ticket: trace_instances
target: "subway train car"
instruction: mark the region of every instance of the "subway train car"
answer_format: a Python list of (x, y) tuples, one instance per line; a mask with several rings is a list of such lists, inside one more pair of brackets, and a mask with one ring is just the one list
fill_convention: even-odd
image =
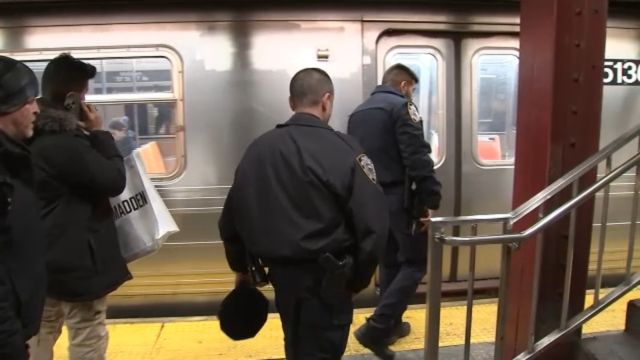
[[(518, 1), (415, 1), (410, 4), (395, 1), (359, 2), (310, 2), (266, 6), (248, 2), (74, 1), (18, 1), (0, 2), (0, 53), (25, 61), (40, 77), (48, 60), (64, 51), (94, 64), (99, 70), (86, 99), (98, 107), (106, 122), (123, 121), (143, 151), (146, 168), (181, 229), (157, 253), (130, 264), (134, 277), (109, 298), (114, 317), (211, 314), (213, 306), (233, 287), (234, 277), (227, 266), (216, 225), (236, 167), (247, 145), (256, 137), (289, 118), (288, 81), (302, 67), (321, 67), (332, 76), (337, 94), (331, 126), (344, 132), (349, 114), (374, 89), (386, 67), (400, 61), (415, 70), (420, 80), (415, 97), (424, 121), (424, 137), (431, 143), (438, 176), (443, 184), (442, 216), (502, 213), (510, 210), (515, 148), (519, 53), (518, 49), (519, 13)], [(612, 2), (607, 33), (606, 58), (630, 60), (610, 67), (605, 79), (600, 145), (605, 145), (640, 122), (640, 18), (638, 11), (622, 2)], [(612, 186), (605, 273), (614, 275), (623, 271), (629, 219), (633, 174)], [(498, 278), (499, 248), (479, 248), (477, 277), (489, 281)], [(445, 254), (445, 276), (452, 284), (466, 279), (466, 252), (454, 249)], [(360, 298), (362, 305), (375, 298), (375, 280)], [(595, 220), (594, 239), (599, 228)]]

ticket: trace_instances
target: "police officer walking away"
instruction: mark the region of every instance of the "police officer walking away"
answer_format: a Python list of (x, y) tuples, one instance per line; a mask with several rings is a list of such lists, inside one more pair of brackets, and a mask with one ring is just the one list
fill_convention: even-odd
[(0, 359), (13, 360), (25, 360), (29, 358), (26, 344), (28, 339), (38, 333), (45, 298), (46, 282), (44, 229), (40, 219), (39, 203), (34, 191), (31, 157), (29, 150), (23, 142), (33, 135), (33, 123), (39, 111), (35, 98), (38, 94), (38, 83), (35, 74), (25, 65), (11, 58), (0, 56)]
[(412, 100), (413, 90), (419, 79), (411, 69), (401, 64), (396, 64), (388, 69), (383, 76), (382, 85), (376, 87), (371, 96), (352, 113), (348, 125), (348, 133), (358, 140), (376, 167), (379, 183), (383, 188), (389, 206), (390, 226), (386, 248), (380, 267), (380, 283), (381, 297), (374, 313), (355, 333), (356, 339), (382, 359), (394, 359), (394, 354), (388, 347), (400, 338), (409, 335), (410, 324), (402, 321), (402, 317), (426, 270), (426, 237), (423, 233), (425, 225), (418, 226), (420, 217), (429, 217), (432, 210), (438, 210), (440, 201), (440, 184), (435, 177), (434, 164), (430, 157), (431, 148), (424, 138), (421, 118)]
[(290, 82), (290, 106), (295, 113), (289, 120), (255, 140), (248, 148), (238, 167), (219, 222), (219, 228), (230, 267), (236, 272), (239, 283), (250, 281), (248, 255), (260, 259), (269, 269), (269, 279), (274, 286), (276, 305), (282, 321), (287, 359), (340, 359), (345, 350), (353, 313), (352, 295), (367, 287), (373, 274), (388, 231), (388, 216), (383, 194), (376, 183), (376, 174), (373, 165), (353, 139), (332, 129), (328, 124), (332, 112), (334, 91), (331, 79), (322, 69), (308, 68), (297, 72)]

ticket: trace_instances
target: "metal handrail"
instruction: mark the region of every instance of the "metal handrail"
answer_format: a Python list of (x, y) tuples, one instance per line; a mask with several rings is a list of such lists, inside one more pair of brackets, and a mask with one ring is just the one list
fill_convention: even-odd
[(554, 223), (558, 219), (565, 215), (586, 201), (592, 196), (632, 168), (640, 163), (640, 153), (639, 153), (596, 182), (587, 189), (540, 220), (527, 229), (519, 233), (495, 235), (473, 236), (448, 236), (441, 234), (435, 236), (442, 243), (453, 246), (468, 245), (506, 244), (520, 242), (530, 238)]
[(462, 225), (464, 224), (502, 222), (507, 221), (511, 225), (524, 217), (540, 206), (546, 201), (580, 178), (618, 150), (640, 135), (640, 125), (637, 125), (590, 157), (573, 169), (558, 179), (524, 203), (509, 213), (505, 214), (480, 215), (452, 217), (436, 217), (431, 219), (431, 223), (436, 224)]
[(543, 338), (534, 345), (532, 351), (525, 351), (514, 358), (514, 360), (530, 360), (539, 357), (542, 352), (547, 349), (558, 340), (569, 333), (576, 331), (580, 327), (620, 299), (627, 293), (640, 285), (640, 273), (632, 276), (629, 283), (624, 283), (613, 289), (598, 302), (585, 309), (582, 314), (570, 320), (565, 328), (558, 329), (552, 332)]
[[(470, 337), (474, 298), (473, 294), (476, 262), (476, 246), (498, 244), (502, 248), (494, 359), (504, 359), (502, 351), (506, 332), (507, 279), (514, 247), (529, 238), (542, 243), (544, 239), (543, 230), (569, 215), (569, 232), (566, 239), (568, 251), (566, 257), (560, 327), (538, 341), (536, 335), (536, 312), (539, 295), (539, 287), (542, 262), (542, 246), (536, 246), (530, 320), (527, 332), (528, 342), (526, 350), (516, 358), (520, 360), (536, 358), (552, 344), (576, 329), (640, 283), (640, 273), (631, 274), (635, 242), (636, 224), (640, 207), (640, 124), (631, 129), (511, 212), (504, 214), (432, 218), (428, 253), (425, 349), (425, 358), (437, 360), (439, 355), (440, 312), (443, 277), (443, 266), (444, 246), (464, 246), (469, 249), (469, 277), (467, 285), (467, 311), (465, 330), (464, 359), (469, 359), (471, 350)], [(601, 221), (603, 225), (599, 235), (598, 256), (593, 306), (570, 318), (569, 305), (574, 257), (573, 251), (576, 240), (577, 213), (580, 206), (594, 197), (604, 188), (604, 194)], [(625, 281), (605, 296), (600, 298), (603, 266), (603, 259), (611, 184), (629, 171), (635, 166), (635, 184), (633, 194)], [(625, 157), (626, 161), (612, 170), (613, 157), (615, 153), (635, 139), (639, 141), (637, 151)], [(582, 177), (595, 169), (606, 160), (604, 176), (588, 185), (586, 189), (579, 191)], [(538, 221), (522, 232), (512, 233), (513, 225), (533, 211), (537, 211)], [(545, 207), (546, 202), (567, 188), (571, 189), (571, 198), (560, 206), (552, 210)], [(502, 224), (502, 234), (478, 236), (478, 224)], [(471, 226), (471, 236), (449, 236), (444, 233), (450, 227), (455, 235), (464, 226)]]

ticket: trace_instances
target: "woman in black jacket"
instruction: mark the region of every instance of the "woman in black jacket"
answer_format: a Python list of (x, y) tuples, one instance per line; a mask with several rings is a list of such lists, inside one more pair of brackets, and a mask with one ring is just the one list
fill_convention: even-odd
[(34, 360), (52, 359), (54, 345), (66, 319), (70, 340), (69, 352), (72, 359), (105, 359), (108, 337), (106, 326), (106, 296), (132, 277), (121, 254), (109, 198), (119, 195), (125, 187), (126, 179), (122, 158), (110, 133), (102, 130), (102, 120), (96, 111), (83, 103), (78, 104), (80, 117), (64, 107), (68, 94), (76, 92), (82, 99), (88, 88), (88, 80), (95, 76), (96, 68), (64, 53), (51, 61), (44, 71), (42, 84), (43, 96), (39, 101), (41, 111), (35, 125), (35, 136), (30, 148), (33, 154), (37, 194), (42, 202), (47, 241), (47, 265), (48, 279), (47, 296), (40, 334), (30, 342), (34, 349), (32, 353)]

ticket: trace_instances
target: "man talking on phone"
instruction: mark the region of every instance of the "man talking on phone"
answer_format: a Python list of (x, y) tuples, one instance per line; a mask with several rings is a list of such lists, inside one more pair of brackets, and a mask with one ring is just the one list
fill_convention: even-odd
[(89, 80), (96, 76), (96, 68), (68, 54), (61, 54), (50, 62), (45, 69), (42, 78), (42, 98), (37, 100), (41, 111), (35, 123), (35, 133), (31, 148), (33, 156), (36, 191), (41, 201), (47, 244), (47, 271), (48, 277), (47, 296), (39, 334), (30, 341), (33, 360), (53, 360), (53, 348), (65, 322), (69, 333), (69, 359), (105, 359), (108, 340), (106, 324), (106, 296), (132, 277), (121, 254), (109, 199), (120, 194), (125, 186), (126, 178), (123, 160), (111, 134), (102, 130), (102, 119), (94, 108), (84, 103), (84, 97), (88, 90)]

